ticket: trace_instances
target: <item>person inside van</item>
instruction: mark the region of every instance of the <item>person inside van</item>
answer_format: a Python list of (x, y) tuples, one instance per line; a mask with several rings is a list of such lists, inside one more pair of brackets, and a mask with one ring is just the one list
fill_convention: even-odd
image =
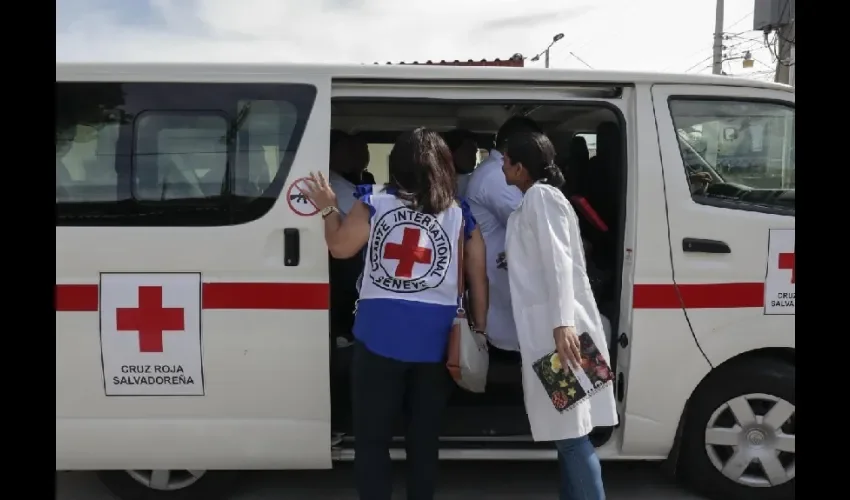
[[(487, 274), (489, 282), (488, 340), (491, 344), (490, 355), (491, 360), (500, 360), (507, 364), (515, 364), (518, 360), (517, 352), (519, 348), (511, 305), (507, 271), (503, 265), (505, 234), (508, 217), (519, 205), (522, 199), (522, 193), (515, 187), (507, 184), (502, 170), (503, 162), (503, 153), (510, 136), (521, 132), (540, 131), (536, 123), (528, 117), (515, 116), (510, 118), (501, 126), (496, 135), (495, 148), (490, 151), (487, 159), (477, 166), (471, 175), (467, 188), (466, 199), (483, 235), (485, 241)], [(496, 375), (496, 370), (490, 370), (491, 381)]]
[(523, 194), (522, 204), (509, 217), (506, 238), (506, 255), (511, 298), (522, 360), (524, 399), (534, 441), (553, 441), (557, 448), (560, 466), (560, 499), (605, 500), (600, 463), (588, 435), (595, 426), (615, 426), (618, 421), (613, 386), (609, 384), (567, 411), (558, 410), (532, 367), (535, 361), (555, 351), (562, 370), (570, 366), (575, 370), (583, 364), (579, 334), (586, 332), (609, 364), (606, 330), (588, 282), (577, 215), (559, 188), (565, 180), (555, 162), (555, 148), (545, 135), (535, 132), (511, 135), (504, 151), (504, 176), (507, 183), (518, 188)]
[(370, 154), (367, 141), (362, 134), (354, 134), (349, 137), (349, 146), (351, 166), (350, 180), (359, 186), (360, 184), (369, 185), (375, 184), (375, 179), (372, 173), (367, 170), (370, 162)]
[[(355, 438), (355, 478), (360, 499), (391, 500), (393, 479), (389, 452), (397, 417), (405, 415), (408, 469), (407, 490), (409, 500), (433, 500), (435, 492), (441, 419), (452, 386), (445, 362), (449, 334), (457, 313), (459, 272), (465, 272), (472, 298), (470, 314), (476, 330), (484, 331), (487, 324), (487, 283), (484, 241), (466, 204), (457, 200), (451, 153), (438, 133), (421, 127), (401, 135), (392, 148), (388, 163), (389, 183), (382, 187), (358, 186), (358, 199), (343, 219), (336, 194), (322, 174), (313, 174), (306, 184), (306, 195), (319, 207), (324, 223), (325, 240), (333, 257), (350, 259), (366, 245), (366, 260), (354, 325), (355, 342), (351, 370), (353, 427)], [(459, 268), (461, 240), (463, 244), (463, 269)]]
[(447, 132), (443, 135), (445, 141), (452, 153), (453, 160), (457, 182), (458, 196), (462, 198), (466, 197), (466, 190), (470, 176), (476, 166), (478, 157), (478, 150), (477, 139), (473, 133), (464, 129), (454, 129)]

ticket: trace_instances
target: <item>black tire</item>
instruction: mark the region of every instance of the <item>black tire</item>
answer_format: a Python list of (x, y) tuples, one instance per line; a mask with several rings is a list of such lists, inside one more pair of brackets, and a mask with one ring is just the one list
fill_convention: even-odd
[(777, 486), (760, 487), (746, 486), (724, 476), (711, 462), (705, 444), (706, 428), (713, 413), (723, 404), (737, 397), (752, 394), (764, 394), (782, 399), (795, 406), (795, 365), (780, 360), (769, 358), (749, 358), (720, 367), (699, 386), (688, 405), (681, 446), (680, 465), (681, 476), (693, 489), (710, 498), (724, 500), (793, 500), (795, 496), (795, 477)]
[(126, 471), (120, 470), (98, 471), (99, 479), (114, 496), (121, 500), (226, 500), (234, 493), (237, 475), (236, 471), (208, 471), (196, 482), (185, 488), (170, 491), (158, 490), (150, 488), (133, 479)]

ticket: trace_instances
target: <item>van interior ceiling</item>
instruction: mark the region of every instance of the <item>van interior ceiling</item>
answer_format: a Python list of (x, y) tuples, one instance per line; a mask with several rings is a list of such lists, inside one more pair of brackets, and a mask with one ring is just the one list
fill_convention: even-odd
[[(609, 342), (612, 364), (615, 363), (620, 286), (625, 190), (625, 140), (622, 116), (616, 108), (600, 101), (560, 101), (556, 103), (520, 103), (435, 100), (385, 100), (342, 98), (332, 101), (331, 128), (362, 136), (369, 145), (371, 151), (369, 168), (379, 184), (386, 181), (387, 157), (394, 141), (401, 132), (423, 126), (443, 132), (456, 128), (469, 130), (477, 136), (482, 159), (493, 144), (495, 133), (503, 122), (515, 114), (533, 118), (552, 141), (556, 149), (558, 166), (564, 171), (567, 182), (564, 194), (582, 196), (604, 222), (602, 228), (578, 209), (590, 277), (601, 312), (613, 325)], [(486, 394), (474, 394), (455, 388), (446, 413), (443, 436), (456, 440), (480, 441), (483, 437), (524, 438), (531, 434), (524, 406), (518, 356), (511, 359), (491, 358), (489, 381)], [(348, 436), (343, 442), (348, 442), (351, 433), (349, 382), (350, 349), (337, 340), (348, 332), (332, 332), (331, 344), (332, 424), (334, 432)], [(597, 446), (603, 444), (611, 434), (611, 429), (597, 429), (591, 437)], [(396, 436), (404, 435), (402, 422), (398, 422)], [(340, 286), (331, 275), (331, 287)]]

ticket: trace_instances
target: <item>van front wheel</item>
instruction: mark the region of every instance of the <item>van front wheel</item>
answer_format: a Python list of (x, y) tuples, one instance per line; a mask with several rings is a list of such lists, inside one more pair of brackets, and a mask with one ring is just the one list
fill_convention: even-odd
[(684, 478), (695, 488), (709, 497), (727, 500), (782, 500), (795, 499), (795, 366), (778, 360), (752, 359), (723, 366), (700, 386), (689, 406), (682, 438), (681, 465)]
[(122, 471), (100, 471), (98, 474), (101, 481), (116, 497), (122, 500), (217, 500), (226, 498), (232, 493), (232, 489), (235, 482), (235, 472), (229, 471), (181, 470), (134, 470)]

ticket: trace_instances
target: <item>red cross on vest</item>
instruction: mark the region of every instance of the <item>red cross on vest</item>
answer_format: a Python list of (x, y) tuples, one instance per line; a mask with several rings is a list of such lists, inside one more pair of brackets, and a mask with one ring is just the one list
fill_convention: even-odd
[(791, 270), (791, 283), (795, 285), (795, 252), (791, 252), (789, 253), (780, 253), (778, 257), (778, 268), (781, 270)]
[(404, 278), (411, 278), (415, 263), (429, 264), (431, 261), (432, 253), (431, 249), (418, 246), (421, 234), (421, 230), (415, 228), (405, 227), (403, 231), (403, 238), (401, 244), (393, 243), (386, 243), (382, 257), (386, 259), (398, 260), (398, 264), (395, 271), (395, 277)]
[(162, 308), (162, 286), (140, 286), (138, 292), (139, 308), (118, 308), (116, 314), (118, 331), (137, 331), (139, 338), (139, 349), (141, 353), (152, 352), (163, 352), (163, 331), (184, 331), (184, 308)]

